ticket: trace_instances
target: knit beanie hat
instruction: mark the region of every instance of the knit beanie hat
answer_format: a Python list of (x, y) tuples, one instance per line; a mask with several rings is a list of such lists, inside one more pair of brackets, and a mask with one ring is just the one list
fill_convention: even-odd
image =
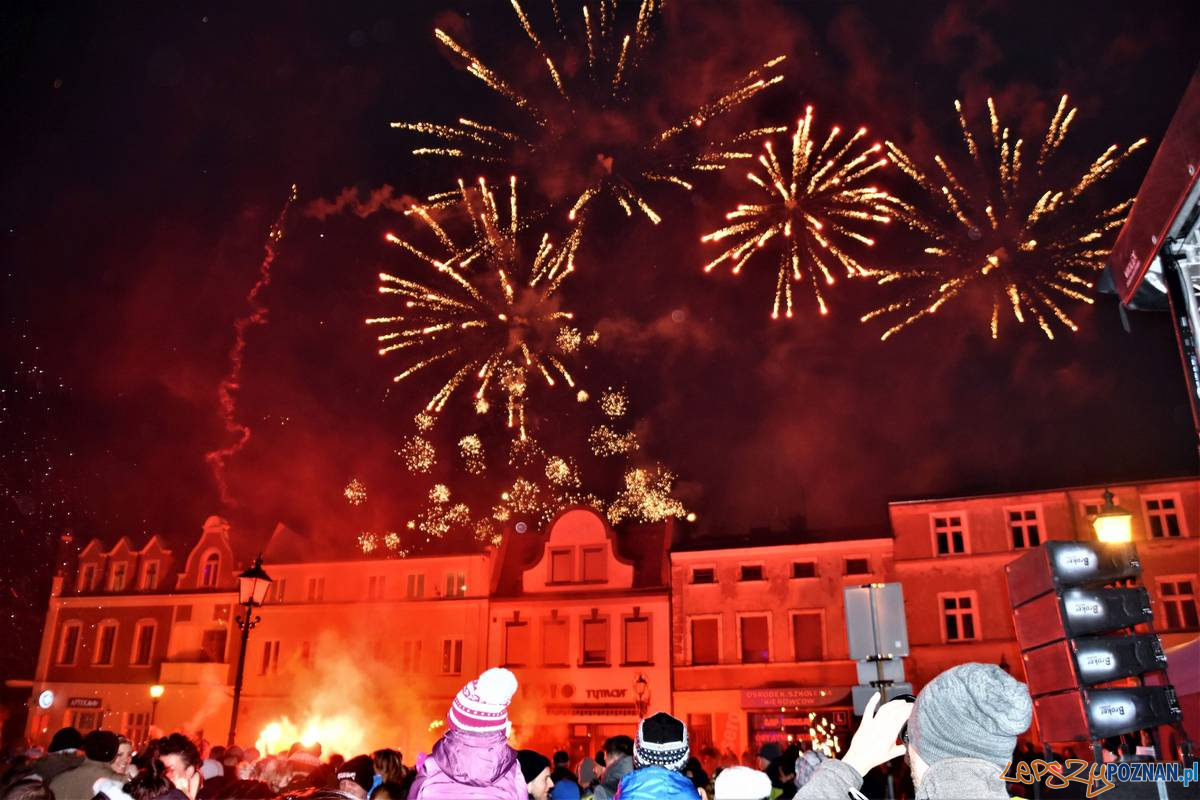
[(551, 767), (550, 761), (544, 755), (532, 750), (525, 749), (518, 751), (517, 756), (524, 782), (528, 784), (534, 780), (544, 771)]
[(83, 738), (81, 733), (74, 727), (65, 727), (55, 732), (48, 749), (52, 753), (67, 750), (80, 750), (83, 746)]
[(909, 742), (918, 755), (928, 764), (955, 757), (979, 758), (990, 762), (1002, 769), (1011, 760), (1017, 737), (1029, 728), (1032, 718), (1032, 702), (1026, 685), (1014, 679), (994, 664), (965, 663), (941, 673), (926, 685), (918, 695), (908, 726)]
[(771, 797), (772, 789), (770, 778), (763, 772), (743, 766), (732, 766), (721, 771), (714, 782), (714, 800), (766, 800)]
[(518, 685), (514, 674), (505, 668), (491, 668), (465, 686), (454, 699), (448, 717), (449, 723), (456, 728), (471, 733), (488, 733), (506, 730), (508, 723), (507, 710)]
[(768, 761), (773, 761), (781, 756), (782, 752), (779, 745), (774, 742), (765, 742), (760, 748), (757, 754), (760, 757)]
[(352, 781), (366, 791), (370, 791), (373, 785), (375, 773), (371, 757), (366, 755), (359, 755), (345, 762), (337, 769), (336, 776), (338, 781), (345, 780)]
[(801, 754), (796, 760), (794, 770), (794, 785), (799, 789), (804, 787), (815, 772), (817, 768), (827, 758), (824, 754), (818, 751), (808, 751)]
[(664, 712), (660, 712), (640, 721), (633, 755), (635, 768), (655, 765), (678, 772), (683, 770), (688, 760), (690, 752), (687, 729), (681, 721)]

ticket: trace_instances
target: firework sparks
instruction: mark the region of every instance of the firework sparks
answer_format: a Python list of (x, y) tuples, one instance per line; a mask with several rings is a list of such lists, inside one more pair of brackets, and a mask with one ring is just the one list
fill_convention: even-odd
[(625, 473), (623, 488), (608, 508), (607, 514), (611, 523), (617, 524), (627, 519), (647, 523), (659, 522), (669, 518), (684, 518), (688, 513), (684, 505), (671, 494), (675, 478), (670, 471), (660, 467), (652, 468), (632, 468)]
[(414, 416), (414, 425), (417, 430), (424, 433), (430, 431), (434, 426), (436, 419), (432, 414), (425, 412), (421, 412)]
[(1103, 269), (1110, 248), (1103, 242), (1120, 227), (1133, 201), (1121, 202), (1092, 216), (1077, 201), (1147, 141), (1143, 138), (1124, 148), (1114, 144), (1099, 155), (1075, 181), (1059, 183), (1050, 169), (1077, 111), (1063, 95), (1032, 163), (1026, 163), (1025, 142), (1000, 122), (992, 99), (988, 100), (991, 148), (981, 147), (971, 130), (960, 102), (955, 103), (965, 146), (972, 165), (971, 173), (955, 172), (945, 158), (934, 156), (937, 171), (927, 173), (896, 145), (887, 141), (888, 154), (908, 177), (925, 189), (936, 209), (928, 220), (911, 214), (907, 221), (930, 237), (926, 265), (906, 272), (877, 273), (879, 284), (915, 281), (920, 288), (906, 298), (863, 315), (862, 322), (882, 317), (899, 319), (881, 335), (884, 340), (957, 298), (980, 293), (986, 298), (992, 339), (998, 338), (1003, 309), (1008, 308), (1018, 323), (1035, 322), (1047, 338), (1054, 339), (1055, 324), (1074, 332), (1079, 326), (1062, 306), (1074, 301), (1093, 304), (1094, 275)]
[(436, 448), (429, 440), (419, 436), (413, 436), (407, 440), (401, 449), (396, 452), (404, 461), (409, 471), (415, 474), (428, 473), (436, 462)]
[[(753, 157), (741, 149), (743, 143), (773, 129), (750, 130), (714, 138), (703, 137), (705, 125), (741, 106), (783, 78), (774, 70), (785, 57), (778, 57), (753, 70), (727, 90), (669, 127), (653, 127), (652, 115), (636, 105), (634, 88), (663, 0), (642, 0), (636, 14), (619, 14), (617, 0), (600, 0), (598, 8), (584, 3), (579, 24), (564, 25), (556, 3), (552, 3), (559, 38), (545, 42), (518, 0), (511, 0), (519, 22), (530, 43), (537, 64), (545, 66), (545, 81), (541, 88), (525, 94), (444, 31), (435, 29), (436, 39), (466, 65), (469, 73), (513, 106), (518, 119), (508, 126), (460, 117), (455, 124), (392, 122), (392, 127), (421, 135), (429, 143), (412, 151), (417, 155), (449, 158), (460, 162), (504, 165), (517, 172), (533, 169), (553, 176), (553, 188), (547, 192), (552, 203), (569, 207), (568, 218), (580, 221), (598, 197), (612, 201), (631, 217), (637, 212), (656, 224), (662, 220), (645, 196), (648, 186), (668, 184), (690, 190), (697, 175), (724, 168), (732, 160)], [(568, 32), (582, 32), (583, 42), (573, 41)]]
[(346, 486), (343, 491), (344, 496), (350, 505), (355, 506), (360, 506), (366, 502), (368, 498), (366, 486), (355, 477)]
[(793, 284), (803, 281), (806, 274), (821, 315), (829, 312), (821, 286), (835, 283), (834, 272), (844, 271), (848, 278), (870, 274), (872, 270), (859, 261), (858, 252), (874, 247), (875, 237), (866, 233), (871, 226), (889, 223), (901, 205), (895, 197), (868, 182), (868, 176), (888, 163), (879, 143), (867, 144), (865, 127), (846, 135), (835, 125), (824, 138), (813, 138), (813, 108), (808, 106), (791, 139), (790, 153), (777, 154), (773, 142), (767, 141), (758, 160), (764, 173), (748, 172), (747, 177), (760, 195), (753, 203), (740, 204), (725, 216), (727, 225), (702, 237), (701, 242), (720, 245), (726, 249), (703, 268), (706, 273), (726, 263), (737, 276), (750, 259), (772, 242), (778, 254), (772, 319), (793, 317)]
[(462, 503), (451, 503), (451, 490), (445, 484), (435, 484), (429, 491), (429, 502), (415, 520), (409, 522), (409, 526), (425, 533), (428, 538), (444, 538), (453, 528), (471, 525), (471, 513), (469, 507)]
[(574, 269), (573, 259), (579, 236), (574, 233), (561, 248), (552, 244), (548, 235), (542, 237), (532, 260), (522, 260), (518, 243), (519, 222), (515, 179), (510, 182), (509, 218), (505, 221), (493, 193), (481, 178), (477, 193), (460, 184), (459, 201), (473, 223), (474, 239), (462, 247), (423, 206), (411, 209), (437, 238), (445, 254), (436, 257), (389, 233), (387, 238), (438, 270), (447, 289), (382, 273), (379, 292), (404, 300), (402, 315), (367, 319), (367, 324), (385, 326), (386, 332), (378, 336), (380, 356), (395, 353), (408, 357), (406, 367), (392, 379), (397, 383), (428, 368), (451, 367), (450, 375), (427, 403), (423, 414), (437, 414), (466, 381), (475, 381), (473, 397), (477, 413), (486, 413), (495, 405), (488, 402), (489, 395), (500, 394), (508, 426), (524, 439), (526, 407), (534, 386), (576, 385), (566, 363), (555, 354), (560, 333), (573, 315), (559, 308), (557, 290)]
[(369, 554), (375, 551), (379, 545), (379, 538), (373, 532), (363, 532), (358, 537), (358, 544), (360, 549), (363, 554)]
[(578, 466), (573, 459), (552, 456), (547, 460), (545, 471), (546, 479), (553, 485), (560, 488), (572, 487), (577, 488), (581, 485), (581, 480)]
[(470, 434), (461, 438), (458, 443), (459, 453), (465, 470), (472, 475), (481, 475), (486, 471), (487, 467), (482, 441), (477, 434)]
[(637, 450), (639, 445), (636, 433), (632, 432), (619, 432), (607, 425), (599, 425), (590, 432), (588, 438), (589, 445), (594, 455), (601, 457), (606, 457), (620, 455), (627, 455)]
[(623, 389), (617, 389), (615, 390), (610, 388), (601, 394), (599, 403), (602, 413), (611, 418), (617, 418), (622, 416), (628, 411), (628, 397), (626, 393)]
[(211, 468), (223, 502), (228, 505), (234, 504), (225, 476), (225, 467), (228, 460), (242, 450), (251, 436), (251, 429), (236, 419), (236, 392), (240, 389), (246, 342), (246, 333), (249, 328), (267, 323), (268, 309), (260, 300), (260, 294), (269, 286), (272, 277), (271, 268), (278, 254), (280, 243), (284, 236), (287, 216), (297, 197), (297, 186), (292, 185), (288, 198), (268, 233), (264, 256), (260, 264), (258, 279), (245, 299), (251, 310), (249, 314), (235, 321), (235, 341), (229, 355), (230, 370), (218, 385), (218, 399), (221, 418), (226, 432), (234, 436), (234, 442), (226, 447), (206, 453), (205, 457)]

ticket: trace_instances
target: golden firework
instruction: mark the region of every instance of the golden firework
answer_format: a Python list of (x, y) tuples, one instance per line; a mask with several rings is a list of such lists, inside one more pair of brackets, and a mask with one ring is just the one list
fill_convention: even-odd
[(599, 403), (602, 413), (611, 418), (617, 418), (623, 416), (626, 412), (628, 408), (628, 397), (626, 393), (623, 389), (612, 389), (610, 388), (602, 393)]
[(358, 544), (360, 549), (363, 554), (369, 554), (377, 549), (379, 543), (376, 534), (369, 532), (363, 532), (358, 537)]
[(367, 319), (367, 324), (383, 326), (387, 331), (378, 336), (380, 356), (394, 353), (407, 357), (405, 368), (392, 379), (397, 383), (423, 370), (450, 367), (449, 375), (425, 406), (424, 415), (430, 420), (466, 381), (475, 381), (473, 403), (478, 414), (490, 411), (489, 395), (500, 394), (509, 426), (522, 438), (526, 437), (525, 412), (534, 386), (576, 385), (565, 361), (567, 354), (559, 345), (560, 334), (573, 314), (560, 308), (557, 291), (573, 270), (578, 234), (574, 232), (560, 248), (552, 243), (548, 234), (542, 237), (531, 260), (522, 258), (517, 236), (520, 229), (515, 179), (510, 181), (506, 218), (486, 182), (481, 178), (476, 192), (459, 183), (458, 201), (472, 222), (473, 233), (469, 242), (460, 246), (428, 209), (416, 205), (405, 213), (417, 216), (438, 240), (441, 253), (435, 256), (390, 233), (386, 238), (434, 268), (442, 278), (439, 286), (381, 273), (381, 294), (396, 295), (405, 302), (401, 315)]
[(428, 473), (436, 462), (436, 449), (432, 442), (420, 436), (413, 436), (407, 440), (397, 454), (401, 456), (410, 472), (417, 473)]
[(725, 250), (703, 268), (708, 273), (725, 262), (737, 276), (749, 260), (771, 242), (778, 255), (772, 318), (793, 317), (793, 284), (808, 278), (821, 315), (829, 312), (820, 284), (833, 285), (835, 270), (852, 277), (871, 274), (872, 269), (860, 262), (858, 253), (874, 246), (876, 238), (868, 233), (871, 226), (889, 223), (901, 206), (898, 199), (867, 181), (871, 173), (889, 163), (881, 154), (882, 144), (866, 144), (866, 127), (845, 136), (837, 125), (824, 138), (813, 138), (813, 107), (808, 106), (791, 139), (790, 152), (778, 154), (769, 139), (758, 159), (764, 173), (748, 172), (747, 179), (757, 188), (760, 198), (751, 203), (740, 204), (725, 216), (727, 225), (702, 237), (701, 242), (721, 245)]
[(363, 504), (367, 501), (368, 497), (366, 486), (355, 477), (346, 486), (343, 491), (343, 495), (350, 504), (354, 506), (359, 506)]
[(476, 475), (483, 474), (487, 468), (482, 441), (477, 434), (470, 434), (461, 438), (458, 443), (459, 452), (463, 462), (463, 467), (469, 474)]
[(604, 424), (594, 427), (587, 438), (594, 456), (607, 457), (617, 455), (627, 455), (638, 450), (639, 444), (636, 433), (631, 431), (622, 432)]
[(614, 525), (626, 520), (650, 523), (662, 521), (669, 518), (684, 518), (688, 513), (683, 503), (672, 496), (672, 492), (675, 476), (663, 467), (645, 468), (637, 467), (626, 471), (622, 488), (608, 508), (607, 516)]
[(774, 127), (706, 137), (705, 125), (737, 108), (783, 78), (774, 71), (784, 56), (771, 59), (672, 125), (655, 125), (656, 115), (634, 104), (636, 77), (651, 41), (663, 0), (642, 0), (635, 13), (619, 10), (617, 0), (582, 4), (582, 19), (568, 25), (559, 12), (557, 0), (550, 0), (558, 36), (544, 41), (520, 0), (510, 0), (539, 70), (544, 67), (544, 84), (525, 93), (443, 30), (435, 29), (435, 37), (487, 88), (504, 98), (517, 113), (511, 124), (488, 123), (462, 116), (455, 123), (393, 122), (391, 127), (419, 134), (429, 142), (413, 150), (414, 155), (442, 157), (466, 163), (500, 164), (515, 172), (538, 171), (550, 202), (567, 206), (569, 219), (581, 221), (594, 200), (603, 197), (615, 202), (629, 217), (637, 211), (656, 224), (662, 220), (644, 195), (648, 186), (669, 183), (689, 191), (697, 174), (722, 169), (732, 160), (752, 158), (741, 146)]
[(971, 130), (960, 102), (955, 102), (964, 143), (972, 165), (971, 173), (956, 172), (940, 154), (933, 158), (937, 170), (924, 171), (893, 142), (886, 142), (888, 154), (902, 171), (927, 192), (934, 210), (928, 219), (909, 212), (905, 220), (930, 237), (924, 264), (909, 271), (876, 273), (879, 284), (915, 282), (920, 287), (906, 298), (863, 315), (862, 322), (882, 317), (897, 319), (880, 337), (885, 339), (934, 312), (953, 299), (981, 293), (990, 311), (991, 338), (998, 338), (1001, 310), (1008, 307), (1019, 324), (1032, 319), (1048, 339), (1054, 339), (1054, 322), (1073, 332), (1079, 327), (1062, 306), (1073, 301), (1093, 304), (1094, 276), (1103, 269), (1109, 252), (1106, 237), (1121, 226), (1132, 201), (1124, 201), (1092, 215), (1079, 200), (1114, 171), (1123, 160), (1147, 142), (1143, 137), (1124, 149), (1115, 144), (1106, 149), (1074, 181), (1060, 181), (1050, 168), (1078, 111), (1064, 94), (1031, 163), (1026, 163), (1025, 141), (1000, 121), (993, 100), (988, 98), (991, 148), (981, 147)]

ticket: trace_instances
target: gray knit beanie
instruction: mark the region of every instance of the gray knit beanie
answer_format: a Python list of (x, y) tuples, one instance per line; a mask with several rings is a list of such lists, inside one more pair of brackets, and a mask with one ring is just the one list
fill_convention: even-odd
[(1016, 680), (994, 664), (965, 663), (941, 673), (926, 685), (918, 695), (908, 727), (909, 742), (920, 757), (930, 765), (947, 758), (962, 757), (983, 759), (1003, 768), (1011, 759), (1017, 736), (1029, 729), (1032, 717), (1032, 702), (1026, 685)]

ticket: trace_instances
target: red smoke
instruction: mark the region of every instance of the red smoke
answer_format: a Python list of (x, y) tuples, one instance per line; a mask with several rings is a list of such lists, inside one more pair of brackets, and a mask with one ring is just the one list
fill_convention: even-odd
[(239, 389), (245, 348), (245, 332), (249, 327), (267, 323), (268, 308), (258, 302), (258, 294), (271, 283), (271, 267), (277, 255), (279, 244), (283, 237), (286, 217), (297, 196), (297, 187), (293, 185), (286, 201), (277, 218), (269, 231), (265, 247), (265, 255), (260, 265), (259, 278), (247, 295), (250, 313), (235, 321), (235, 341), (230, 353), (230, 370), (219, 384), (217, 393), (220, 413), (226, 431), (234, 435), (235, 441), (229, 446), (206, 453), (205, 459), (210, 465), (223, 502), (227, 505), (236, 505), (230, 494), (225, 475), (226, 461), (244, 447), (251, 435), (251, 429), (236, 420), (236, 398), (234, 393)]
[(332, 202), (321, 197), (305, 206), (304, 214), (322, 221), (331, 215), (338, 214), (348, 209), (360, 218), (364, 218), (381, 210), (406, 211), (416, 203), (416, 198), (406, 195), (396, 197), (394, 187), (386, 184), (376, 189), (372, 190), (366, 202), (360, 201), (358, 188), (352, 187), (344, 188)]

